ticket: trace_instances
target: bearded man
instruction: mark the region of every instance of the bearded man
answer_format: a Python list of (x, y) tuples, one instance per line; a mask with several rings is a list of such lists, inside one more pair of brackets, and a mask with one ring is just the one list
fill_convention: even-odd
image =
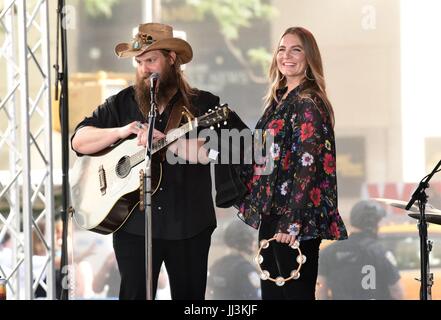
[[(153, 134), (154, 141), (164, 137), (170, 127), (169, 122), (174, 109), (183, 105), (194, 116), (202, 115), (212, 108), (219, 105), (219, 97), (204, 91), (192, 88), (184, 78), (181, 66), (191, 61), (193, 55), (190, 43), (174, 37), (172, 26), (156, 23), (147, 23), (139, 26), (139, 31), (131, 43), (120, 43), (115, 48), (115, 52), (119, 58), (135, 58), (137, 65), (136, 84), (121, 91), (108, 99), (78, 125), (71, 140), (73, 149), (79, 155), (96, 153), (121, 140), (137, 136), (139, 146), (146, 146), (148, 126), (146, 120), (150, 107), (150, 76), (155, 73), (159, 74), (156, 98), (158, 113)], [(184, 158), (193, 164), (172, 164), (162, 159), (162, 177), (160, 185), (152, 197), (152, 266), (153, 294), (155, 295), (161, 265), (164, 263), (168, 273), (172, 299), (204, 299), (207, 279), (207, 264), (212, 232), (216, 226), (216, 220), (212, 194), (212, 185), (208, 155), (210, 150), (204, 150), (203, 141), (193, 141), (183, 138), (168, 147), (168, 151)], [(145, 299), (146, 295), (144, 224), (144, 213), (137, 205), (125, 223), (113, 235), (113, 243), (121, 279), (119, 299)], [(196, 145), (196, 152), (189, 153), (191, 142)]]

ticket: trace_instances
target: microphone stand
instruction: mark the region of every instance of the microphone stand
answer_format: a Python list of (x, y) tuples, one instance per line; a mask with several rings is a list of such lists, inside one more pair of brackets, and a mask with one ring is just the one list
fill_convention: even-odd
[[(61, 213), (63, 225), (62, 237), (61, 258), (60, 270), (61, 276), (69, 277), (67, 265), (68, 265), (67, 246), (68, 224), (68, 213), (72, 213), (72, 209), (69, 205), (69, 132), (68, 97), (68, 67), (67, 36), (66, 27), (64, 24), (66, 20), (65, 5), (65, 0), (58, 0), (57, 17), (57, 33), (56, 56), (56, 62), (54, 68), (56, 73), (55, 92), (55, 97), (58, 101), (58, 86), (61, 82), (61, 91), (59, 96), (60, 100), (60, 117), (62, 152), (62, 209)], [(62, 277), (61, 282), (61, 300), (68, 300), (68, 288), (67, 283)], [(61, 41), (61, 51), (62, 71), (59, 72), (60, 67), (58, 62), (59, 60), (59, 45)]]
[(431, 274), (429, 280), (428, 275), (430, 266), (429, 263), (429, 254), (432, 247), (432, 242), (428, 243), (427, 234), (427, 223), (425, 213), (425, 209), (428, 197), (425, 191), (429, 187), (429, 183), (428, 183), (435, 173), (438, 172), (441, 165), (441, 159), (431, 173), (422, 179), (409, 202), (406, 206), (406, 211), (411, 208), (415, 201), (418, 201), (419, 205), (420, 215), (418, 226), (419, 230), (420, 244), (421, 279), (420, 298), (422, 300), (426, 300), (431, 299), (431, 286), (433, 282), (433, 275)]
[(148, 129), (146, 153), (145, 154), (145, 174), (141, 171), (140, 176), (142, 177), (144, 188), (142, 188), (144, 194), (141, 195), (145, 204), (144, 208), (145, 218), (145, 252), (146, 262), (145, 266), (146, 268), (146, 300), (153, 300), (152, 270), (152, 232), (151, 234), (152, 226), (152, 202), (151, 198), (152, 194), (151, 183), (151, 170), (152, 154), (153, 134), (157, 113), (157, 105), (155, 99), (154, 88), (150, 88), (151, 104), (148, 119), (149, 128)]

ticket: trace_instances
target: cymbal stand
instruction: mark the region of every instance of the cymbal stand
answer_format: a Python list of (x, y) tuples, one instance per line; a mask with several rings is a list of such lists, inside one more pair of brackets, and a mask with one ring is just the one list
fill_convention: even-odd
[(432, 243), (427, 238), (427, 223), (425, 213), (426, 206), (428, 197), (425, 191), (429, 186), (429, 182), (433, 175), (438, 172), (441, 165), (441, 159), (431, 173), (422, 179), (417, 188), (413, 194), (411, 199), (407, 205), (405, 210), (409, 210), (414, 203), (418, 201), (420, 216), (418, 225), (420, 241), (420, 260), (421, 264), (420, 268), (421, 274), (420, 300), (428, 300), (429, 295), (431, 299), (431, 286), (433, 283), (433, 274), (428, 277), (429, 271), (429, 254), (432, 248)]

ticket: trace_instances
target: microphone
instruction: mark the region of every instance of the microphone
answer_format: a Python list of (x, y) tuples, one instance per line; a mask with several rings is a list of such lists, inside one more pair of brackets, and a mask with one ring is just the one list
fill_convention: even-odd
[(160, 76), (159, 73), (152, 73), (150, 77), (150, 99), (151, 103), (156, 103), (155, 98), (156, 87), (158, 80)]

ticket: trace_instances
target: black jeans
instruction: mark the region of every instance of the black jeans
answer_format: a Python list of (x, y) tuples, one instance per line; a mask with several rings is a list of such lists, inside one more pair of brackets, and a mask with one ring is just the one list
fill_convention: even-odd
[[(206, 287), (208, 254), (211, 241), (211, 234), (215, 228), (209, 227), (199, 234), (192, 238), (180, 240), (172, 240), (152, 239), (152, 268), (153, 294), (155, 295), (158, 281), (158, 277), (162, 263), (164, 262), (169, 277), (171, 294), (172, 299), (177, 300), (204, 300)], [(119, 298), (122, 300), (146, 300), (146, 295), (145, 252), (144, 237), (132, 234), (122, 231), (117, 231), (113, 237), (113, 244), (118, 265), (121, 277), (121, 282)]]
[[(306, 256), (306, 263), (302, 265), (300, 272), (300, 278), (296, 280), (290, 280), (280, 287), (270, 280), (261, 280), (262, 300), (315, 300), (315, 292), (318, 269), (319, 248), (321, 239), (319, 238), (299, 242), (302, 254)], [(292, 249), (286, 244), (278, 243), (272, 241), (268, 249), (264, 249), (260, 252), (263, 258), (263, 263), (261, 264), (262, 270), (267, 270), (272, 278), (276, 278), (279, 276), (286, 278), (290, 276), (291, 271), (297, 269), (298, 264), (296, 263), (297, 251)], [(271, 215), (263, 217), (259, 232), (259, 242), (263, 239), (269, 239), (274, 236), (280, 216)]]

